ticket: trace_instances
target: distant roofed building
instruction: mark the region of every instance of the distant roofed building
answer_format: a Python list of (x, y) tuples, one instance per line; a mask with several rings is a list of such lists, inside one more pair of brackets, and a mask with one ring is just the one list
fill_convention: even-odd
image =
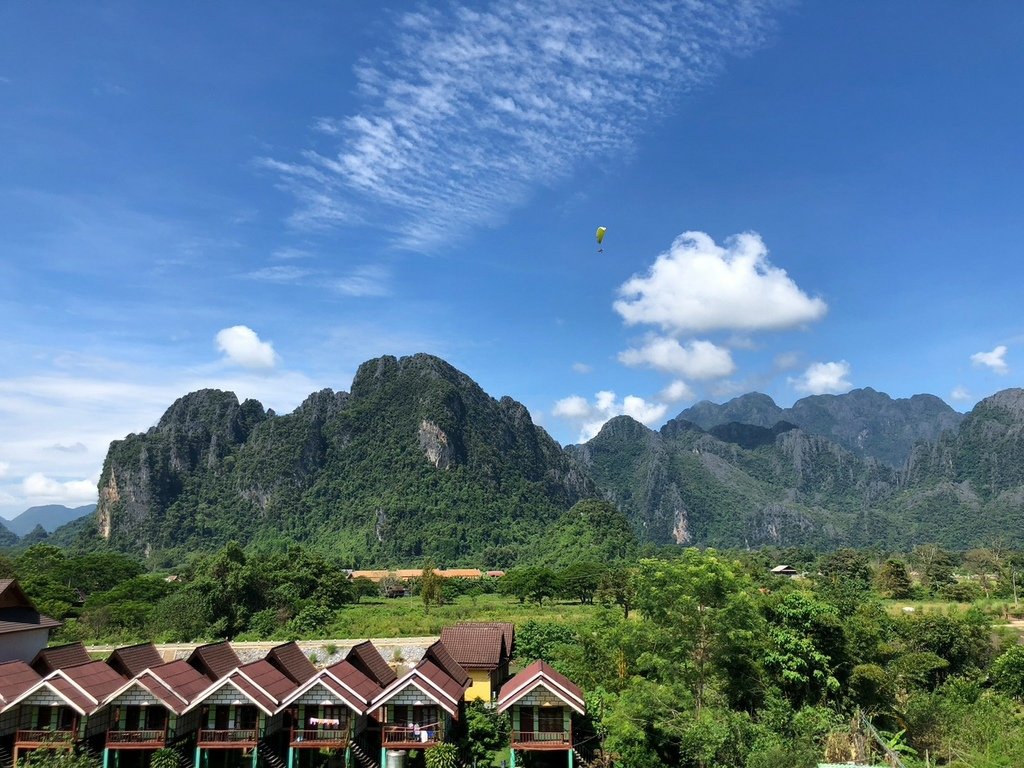
[(511, 656), (510, 648), (514, 640), (514, 624), (502, 622), (464, 623), (442, 629), (441, 641), (453, 658), (469, 675), (472, 682), (466, 693), (466, 699), (489, 701), (496, 698), (501, 685), (508, 677), (509, 660)]
[(51, 631), (61, 626), (60, 622), (40, 613), (24, 592), (15, 579), (0, 579), (0, 662), (17, 660), (29, 662), (47, 645)]

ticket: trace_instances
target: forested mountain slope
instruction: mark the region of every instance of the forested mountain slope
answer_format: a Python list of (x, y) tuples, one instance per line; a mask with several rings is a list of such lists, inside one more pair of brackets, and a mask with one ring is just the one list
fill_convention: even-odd
[(920, 394), (908, 398), (896, 399), (870, 388), (862, 388), (838, 395), (814, 395), (797, 400), (790, 409), (779, 408), (769, 396), (759, 393), (746, 394), (720, 405), (703, 401), (683, 411), (678, 418), (692, 422), (706, 430), (732, 422), (770, 427), (781, 421), (793, 423), (809, 434), (828, 438), (861, 458), (873, 458), (896, 468), (902, 467), (919, 440), (937, 440), (944, 431), (955, 430), (965, 417), (934, 395)]
[(211, 549), (231, 539), (244, 543), (286, 538), (328, 545), (341, 556), (362, 563), (406, 563), (427, 557), (453, 563), (471, 554), (478, 559), (488, 548), (505, 549), (530, 541), (579, 500), (597, 492), (555, 441), (533, 423), (526, 408), (510, 398), (492, 399), (468, 377), (436, 357), (417, 355), (403, 358), (383, 357), (361, 365), (348, 394), (325, 390), (312, 395), (290, 415), (277, 416), (252, 400), (240, 404), (232, 393), (205, 390), (179, 399), (152, 430), (112, 443), (101, 474), (97, 524), (100, 535), (121, 548), (137, 551), (174, 548)]
[[(753, 394), (718, 407), (725, 413), (763, 422), (781, 414), (841, 431), (840, 426), (870, 419), (872, 402), (881, 410), (870, 429), (890, 435), (936, 434), (935, 440), (919, 439), (900, 468), (846, 447), (790, 419), (766, 424), (716, 423), (706, 428), (680, 417), (654, 432), (626, 416), (611, 419), (591, 442), (564, 449), (533, 423), (525, 407), (510, 398), (493, 399), (468, 377), (437, 357), (417, 355), (403, 358), (383, 357), (361, 365), (349, 393), (326, 390), (311, 395), (292, 414), (278, 415), (254, 401), (239, 402), (233, 393), (205, 390), (178, 399), (153, 429), (113, 442), (104, 465), (93, 537), (130, 552), (212, 550), (233, 539), (247, 545), (294, 540), (328, 548), (353, 564), (406, 564), (432, 558), (442, 564), (506, 565), (519, 559), (544, 558), (544, 549), (563, 541), (564, 513), (582, 498), (607, 498), (621, 509), (641, 541), (664, 545), (756, 546), (763, 544), (905, 547), (928, 540), (958, 549), (1001, 537), (1024, 543), (1024, 390), (1007, 390), (984, 400), (964, 419), (930, 395), (899, 402), (868, 389), (843, 398), (805, 398), (790, 409), (779, 409), (766, 396)], [(714, 407), (700, 403), (685, 413), (714, 422)]]

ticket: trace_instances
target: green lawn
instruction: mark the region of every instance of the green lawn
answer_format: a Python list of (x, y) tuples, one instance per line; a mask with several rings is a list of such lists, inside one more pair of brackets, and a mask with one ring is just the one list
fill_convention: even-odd
[(573, 602), (545, 602), (539, 606), (532, 603), (520, 604), (515, 598), (488, 594), (474, 597), (461, 596), (441, 606), (432, 606), (427, 614), (419, 597), (364, 599), (359, 604), (343, 607), (337, 612), (335, 620), (326, 631), (326, 636), (342, 638), (406, 637), (439, 635), (443, 627), (462, 621), (510, 621), (518, 626), (530, 620), (577, 623), (593, 615), (597, 607)]

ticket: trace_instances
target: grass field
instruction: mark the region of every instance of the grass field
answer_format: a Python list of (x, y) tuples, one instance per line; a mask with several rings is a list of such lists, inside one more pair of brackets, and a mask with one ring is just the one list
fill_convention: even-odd
[(499, 595), (487, 594), (474, 597), (461, 596), (441, 606), (431, 606), (427, 614), (419, 597), (364, 599), (359, 603), (341, 608), (325, 634), (330, 637), (354, 638), (365, 637), (405, 637), (439, 635), (442, 628), (462, 621), (509, 621), (519, 626), (530, 619), (575, 624), (595, 614), (597, 607), (573, 602), (546, 602), (541, 606), (531, 603), (521, 604), (514, 598)]

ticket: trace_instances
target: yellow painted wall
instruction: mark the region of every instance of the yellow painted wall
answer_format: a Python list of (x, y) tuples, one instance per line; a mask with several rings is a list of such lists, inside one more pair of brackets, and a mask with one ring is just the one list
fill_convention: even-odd
[(468, 670), (472, 683), (464, 696), (467, 701), (478, 699), (485, 701), (490, 701), (491, 697), (491, 673), (486, 670)]

